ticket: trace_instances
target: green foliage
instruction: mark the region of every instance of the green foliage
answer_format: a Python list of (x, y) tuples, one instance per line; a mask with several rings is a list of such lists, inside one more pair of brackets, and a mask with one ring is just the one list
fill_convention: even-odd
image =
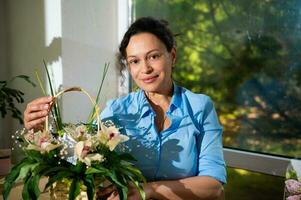
[(20, 90), (9, 87), (9, 84), (13, 81), (18, 78), (24, 80), (30, 84), (35, 88), (35, 84), (31, 81), (29, 77), (24, 75), (18, 75), (20, 76), (16, 76), (11, 79), (7, 81), (0, 81), (0, 109), (1, 117), (3, 118), (8, 114), (6, 113), (11, 112), (13, 118), (14, 118), (18, 119), (21, 124), (23, 123), (22, 114), (20, 110), (16, 107), (16, 103), (20, 104), (24, 102), (24, 97), (23, 99), (24, 93)]
[(293, 169), (290, 169), (286, 171), (286, 176), (285, 174), (286, 179), (293, 179), (298, 180), (297, 172)]
[[(63, 124), (62, 120), (59, 106), (57, 101), (55, 101), (52, 107), (51, 112), (54, 119), (56, 125), (56, 129), (59, 131), (63, 129)], [(56, 92), (55, 88), (53, 87), (52, 80), (50, 76), (50, 74), (46, 64), (45, 60), (43, 60), (45, 70), (46, 70), (47, 77), (49, 85), (50, 91), (51, 96), (55, 96)]]
[(69, 186), (69, 199), (75, 199), (79, 193), (82, 185), (85, 185), (89, 199), (93, 199), (95, 193), (96, 183), (100, 183), (105, 180), (109, 180), (117, 189), (121, 199), (127, 199), (128, 184), (133, 183), (141, 195), (142, 198), (145, 199), (145, 194), (140, 183), (146, 181), (141, 172), (136, 168), (133, 165), (130, 161), (133, 161), (130, 155), (118, 155), (116, 152), (108, 150), (104, 156), (108, 158), (114, 158), (114, 164), (110, 163), (112, 160), (107, 160), (102, 163), (96, 162), (92, 163), (91, 167), (87, 168), (85, 164), (81, 162), (77, 162), (75, 166), (62, 159), (57, 156), (52, 156), (59, 153), (59, 149), (54, 149), (48, 153), (42, 154), (40, 152), (33, 150), (26, 150), (27, 157), (20, 162), (20, 163), (13, 167), (9, 175), (5, 179), (3, 198), (6, 200), (14, 183), (20, 181), (24, 181), (22, 196), (24, 200), (34, 199), (38, 199), (40, 192), (38, 185), (41, 177), (49, 177), (48, 181), (45, 187), (45, 190), (50, 187), (56, 182), (67, 180), (71, 183)]
[[(95, 105), (93, 107), (92, 113), (91, 113), (89, 118), (88, 120), (88, 124), (93, 124), (93, 120), (95, 119), (95, 115), (97, 114), (96, 109), (96, 105), (98, 105), (100, 100), (100, 96), (104, 81), (108, 71), (110, 64), (111, 63), (105, 63), (103, 71), (101, 80), (100, 85), (98, 88), (99, 88), (96, 96)], [(94, 127), (90, 126), (89, 127), (90, 130)]]
[[(88, 130), (85, 130), (85, 138), (82, 134), (83, 141), (75, 136), (76, 129), (76, 125), (72, 124), (63, 124), (58, 104), (53, 104), (53, 114), (57, 128), (53, 132), (46, 131), (33, 133), (25, 131), (21, 131), (20, 135), (16, 137), (20, 143), (25, 143), (23, 150), (26, 154), (26, 158), (13, 168), (10, 173), (5, 179), (3, 198), (6, 200), (14, 183), (18, 181), (23, 181), (24, 185), (22, 195), (23, 199), (38, 199), (40, 192), (38, 185), (41, 177), (48, 177), (48, 182), (46, 183), (45, 190), (50, 187), (55, 183), (65, 184), (68, 189), (70, 200), (74, 199), (79, 195), (81, 190), (85, 189), (89, 199), (93, 199), (95, 194), (95, 190), (100, 186), (103, 181), (108, 180), (115, 186), (120, 195), (120, 199), (127, 199), (128, 186), (131, 182), (137, 188), (143, 199), (145, 199), (145, 195), (141, 183), (146, 181), (141, 172), (130, 162), (134, 161), (133, 156), (126, 154), (120, 154), (112, 150), (107, 143), (109, 139), (100, 140), (101, 135), (94, 122), (95, 117), (99, 114), (97, 103), (98, 103), (101, 89), (110, 64), (105, 64), (104, 70), (97, 96), (96, 102), (87, 94), (94, 105), (93, 110), (88, 123)], [(103, 156), (104, 160), (93, 160), (87, 164), (78, 157), (76, 163), (70, 163), (65, 158), (60, 156), (63, 151), (67, 141), (61, 137), (65, 134), (73, 138), (75, 147), (79, 142), (86, 142), (89, 138), (94, 141), (96, 146), (92, 153), (96, 153)], [(53, 86), (46, 63), (44, 63), (50, 88), (51, 95), (56, 97), (57, 92)], [(55, 146), (53, 150), (49, 150), (43, 151), (40, 143), (45, 143), (45, 139), (50, 143)], [(83, 91), (81, 88), (75, 87), (62, 92), (71, 91)], [(43, 91), (46, 91), (42, 86), (41, 80), (38, 75), (38, 79)], [(67, 127), (72, 130), (67, 131)], [(76, 156), (75, 153), (70, 156)], [(74, 130), (70, 127), (73, 125)], [(32, 147), (28, 149), (28, 145)]]

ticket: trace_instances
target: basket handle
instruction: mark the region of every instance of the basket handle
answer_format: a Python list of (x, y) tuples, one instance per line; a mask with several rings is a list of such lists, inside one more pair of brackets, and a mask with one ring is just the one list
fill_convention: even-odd
[[(80, 87), (71, 87), (66, 89), (65, 89), (56, 94), (54, 97), (52, 104), (56, 101), (58, 97), (65, 93), (70, 92), (81, 92), (87, 95), (89, 98), (91, 102), (95, 108), (95, 114), (91, 117), (94, 118), (96, 113), (97, 117), (97, 129), (99, 132), (100, 128), (100, 109), (93, 97), (85, 90)], [(48, 131), (49, 131), (48, 125), (49, 123), (49, 117), (47, 114), (45, 122), (45, 130)]]

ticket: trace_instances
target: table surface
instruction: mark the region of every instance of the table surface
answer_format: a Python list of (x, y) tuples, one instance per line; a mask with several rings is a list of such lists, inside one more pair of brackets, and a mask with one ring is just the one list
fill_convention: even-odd
[[(10, 194), (8, 200), (22, 200), (22, 194), (23, 184), (21, 183), (17, 183), (12, 189), (10, 192)], [(40, 194), (39, 200), (50, 200), (50, 196), (48, 191), (47, 191)], [(3, 200), (2, 194), (3, 190), (4, 178), (3, 176), (0, 176), (0, 194), (1, 192), (0, 200)], [(46, 178), (42, 178), (40, 182), (40, 190), (42, 191), (46, 183), (47, 179)]]

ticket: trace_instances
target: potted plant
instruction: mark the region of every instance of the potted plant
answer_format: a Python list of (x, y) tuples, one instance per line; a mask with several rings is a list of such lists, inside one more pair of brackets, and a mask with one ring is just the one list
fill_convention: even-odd
[(21, 111), (16, 107), (16, 104), (19, 104), (24, 102), (23, 98), (24, 94), (21, 90), (9, 87), (9, 84), (17, 78), (22, 79), (26, 81), (32, 85), (35, 88), (35, 84), (31, 81), (29, 77), (25, 75), (20, 75), (12, 78), (10, 80), (0, 81), (0, 113), (2, 118), (6, 118), (4, 117), (9, 113), (11, 113), (11, 116), (16, 119), (22, 124), (23, 124), (22, 115)]

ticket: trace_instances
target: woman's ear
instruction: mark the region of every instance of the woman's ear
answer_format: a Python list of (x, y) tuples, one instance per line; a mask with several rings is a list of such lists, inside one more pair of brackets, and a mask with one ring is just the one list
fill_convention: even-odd
[(176, 59), (176, 49), (174, 46), (171, 50), (171, 55), (172, 63), (172, 67), (175, 67)]

